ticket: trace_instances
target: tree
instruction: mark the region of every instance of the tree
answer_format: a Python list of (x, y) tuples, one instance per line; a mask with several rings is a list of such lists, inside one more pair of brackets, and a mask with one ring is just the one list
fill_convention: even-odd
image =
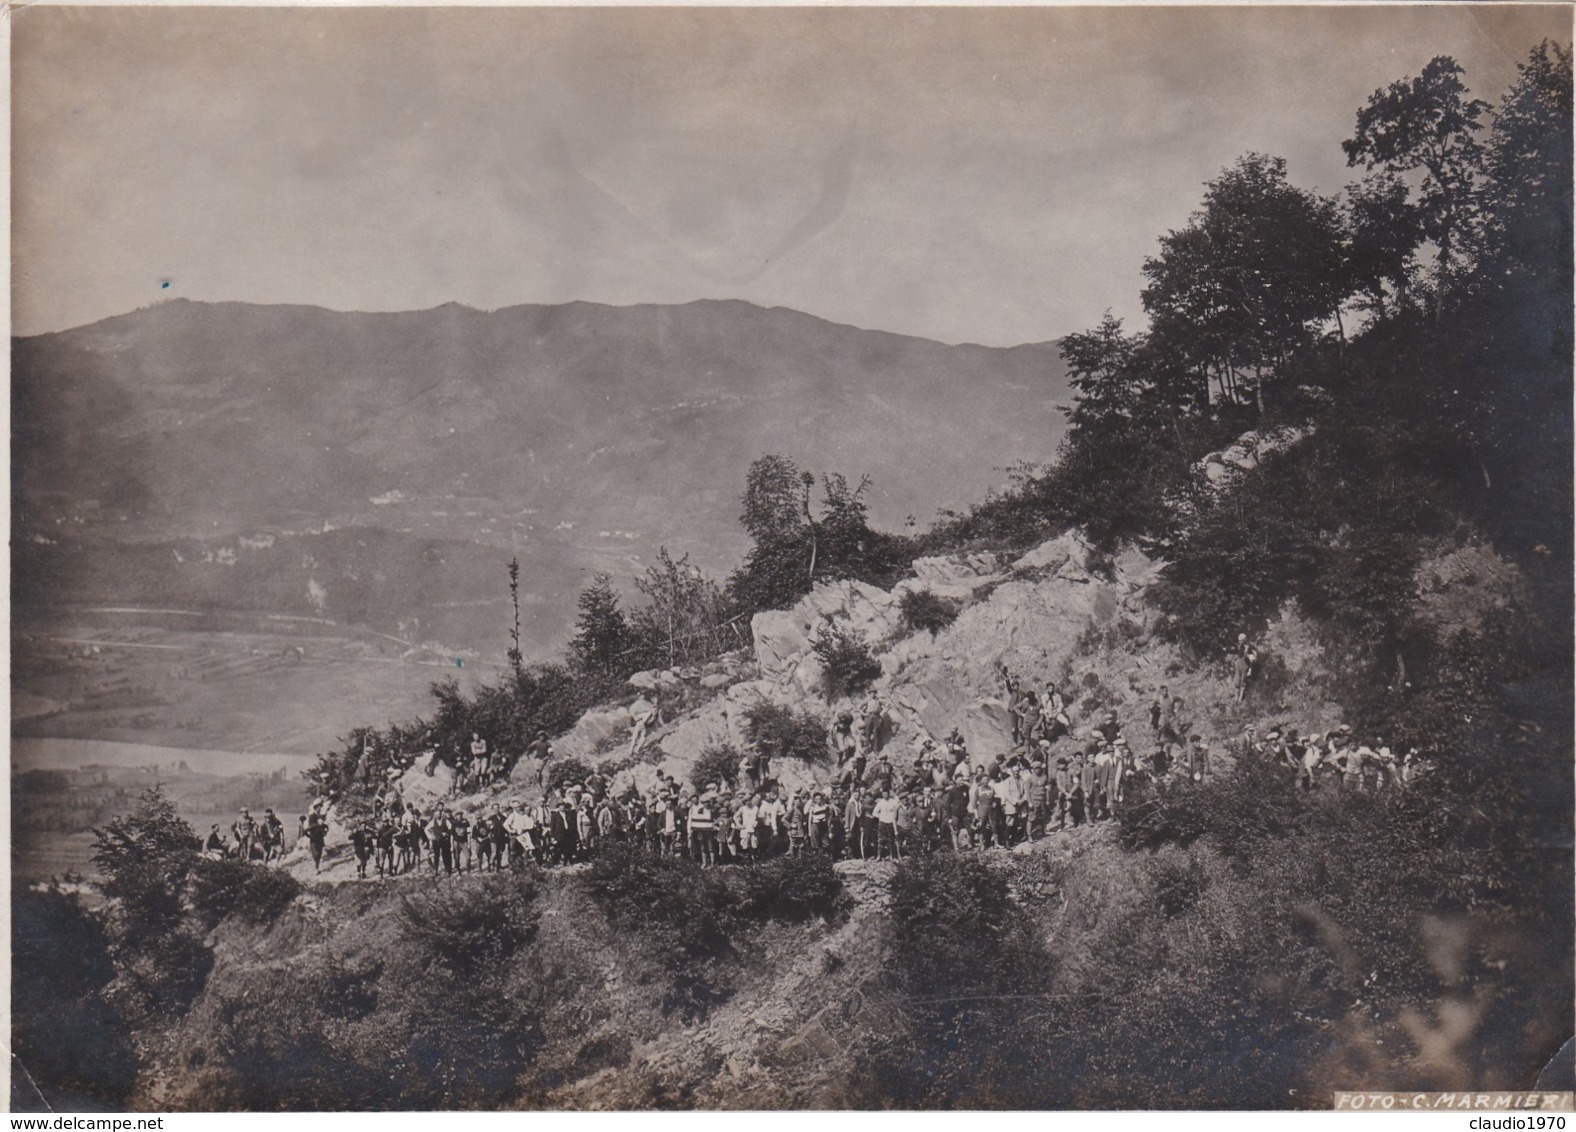
[(1487, 102), (1467, 97), (1462, 68), (1449, 56), (1437, 56), (1426, 65), (1419, 77), (1400, 80), (1374, 93), (1358, 113), (1354, 136), (1341, 144), (1350, 165), (1384, 169), (1390, 173), (1424, 172), (1418, 205), (1423, 233), (1437, 247), (1438, 287), (1442, 295), (1450, 286), (1458, 252), (1475, 213), (1476, 180), (1484, 152), (1476, 137)]
[(576, 634), (569, 646), (571, 666), (584, 674), (604, 678), (620, 678), (636, 670), (628, 665), (632, 638), (627, 620), (621, 608), (609, 574), (599, 571), (593, 577), (593, 581), (580, 595)]
[(730, 617), (728, 603), (720, 587), (689, 562), (687, 555), (675, 561), (665, 547), (660, 548), (658, 558), (634, 584), (647, 599), (647, 604), (630, 612), (630, 629), (651, 662), (669, 665), (701, 663), (726, 651), (730, 644), (728, 624)]
[(821, 476), (823, 494), (818, 514), (811, 503), (816, 477), (782, 456), (768, 455), (755, 460), (747, 475), (742, 522), (755, 543), (729, 581), (730, 594), (738, 608), (749, 611), (790, 607), (818, 582), (852, 577), (880, 585), (891, 585), (912, 560), (912, 547), (906, 538), (873, 531), (868, 524), (868, 509), (863, 497), (872, 483), (866, 476), (853, 488), (842, 474), (830, 473)]
[(1518, 78), (1497, 109), (1484, 152), (1484, 256), (1494, 268), (1542, 277), (1569, 290), (1572, 238), (1572, 57), (1570, 48), (1544, 40), (1518, 68)]
[(197, 927), (186, 918), (185, 891), (197, 859), (200, 843), (192, 827), (179, 816), (171, 802), (156, 785), (143, 793), (134, 811), (95, 831), (92, 860), (105, 874), (102, 891), (114, 901), (106, 918), (117, 977), (105, 995), (110, 1004), (132, 1023), (183, 1012), (201, 989), (212, 966), (212, 956)]
[(123, 933), (141, 939), (167, 931), (179, 923), (183, 911), (182, 888), (195, 863), (201, 843), (191, 825), (182, 819), (160, 785), (145, 789), (133, 813), (113, 819), (103, 830), (95, 830), (91, 860), (104, 873), (103, 894), (120, 902)]
[(1393, 308), (1396, 314), (1407, 307), (1416, 250), (1424, 238), (1420, 214), (1410, 195), (1410, 189), (1398, 174), (1379, 172), (1347, 187), (1343, 209), (1347, 233), (1347, 268), (1351, 290), (1363, 293), (1366, 307), (1381, 319), (1387, 316), (1386, 301), (1390, 292), (1394, 293)]
[(1161, 254), (1145, 261), (1142, 272), (1149, 281), (1141, 298), (1152, 320), (1152, 341), (1184, 360), (1207, 388), (1214, 382), (1214, 399), (1236, 404), (1251, 400), (1263, 414), (1265, 385), (1295, 350), (1311, 342), (1319, 325), (1337, 317), (1343, 295), (1342, 228), (1334, 202), (1288, 184), (1284, 159), (1249, 153), (1207, 185), (1202, 208), (1193, 214), (1187, 227), (1161, 237)]
[(803, 535), (806, 522), (804, 515), (805, 503), (804, 486), (799, 470), (792, 460), (778, 455), (765, 455), (752, 462), (747, 472), (742, 514), (740, 520), (746, 530), (757, 543), (778, 543), (795, 541)]
[(522, 672), (523, 654), (520, 648), (519, 576), (519, 565), (517, 557), (513, 557), (508, 564), (509, 587), (513, 616), (511, 631), (511, 646), (507, 653), (507, 658), (517, 680)]
[(1141, 388), (1132, 369), (1133, 358), (1142, 341), (1142, 337), (1123, 333), (1122, 322), (1107, 310), (1098, 326), (1092, 330), (1065, 336), (1057, 342), (1076, 397), (1071, 407), (1063, 409), (1073, 427), (1096, 424), (1109, 416), (1130, 418), (1134, 411), (1134, 400)]

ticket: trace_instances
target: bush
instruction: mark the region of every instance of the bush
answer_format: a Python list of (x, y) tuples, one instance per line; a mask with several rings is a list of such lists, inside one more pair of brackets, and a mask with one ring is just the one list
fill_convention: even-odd
[(194, 865), (191, 881), (191, 898), (196, 911), (210, 929), (231, 914), (251, 924), (271, 924), (301, 891), (301, 884), (286, 871), (228, 858), (218, 860), (200, 859)]
[(749, 706), (744, 712), (746, 740), (767, 758), (794, 757), (812, 764), (828, 764), (831, 760), (831, 752), (828, 746), (828, 734), (825, 724), (816, 716), (762, 700)]
[(729, 744), (706, 746), (691, 768), (690, 779), (698, 792), (712, 784), (716, 784), (730, 790), (736, 785), (741, 757), (740, 752)]
[(737, 909), (739, 916), (751, 920), (801, 922), (817, 917), (829, 918), (840, 912), (844, 885), (828, 854), (812, 852), (795, 857), (784, 856), (772, 858), (759, 864), (732, 871), (740, 881), (743, 890)]
[(906, 858), (895, 871), (890, 883), (893, 934), (891, 977), (899, 988), (919, 996), (986, 994), (1013, 988), (1014, 993), (1032, 989), (1047, 965), (1017, 905), (1012, 900), (1004, 874), (973, 854), (943, 854)]
[(571, 783), (581, 783), (593, 772), (584, 762), (572, 757), (550, 760), (547, 766), (545, 784), (548, 792), (558, 790)]
[(1050, 1069), (1046, 1052), (1066, 1044), (1032, 1028), (1045, 1014), (1036, 994), (1046, 988), (1053, 961), (1036, 942), (1030, 925), (1010, 894), (1004, 873), (972, 853), (910, 858), (897, 867), (890, 882), (892, 937), (888, 982), (904, 1003), (901, 1024), (871, 1035), (858, 1076), (873, 1092), (857, 1102), (919, 1108), (951, 1107), (1040, 1107)]
[(1267, 843), (1277, 844), (1299, 832), (1308, 822), (1309, 806), (1299, 797), (1291, 771), (1256, 759), (1240, 761), (1230, 774), (1218, 774), (1198, 787), (1178, 789), (1123, 810), (1117, 815), (1123, 844), (1129, 848), (1156, 848), (1165, 844), (1189, 845), (1205, 836), (1226, 856), (1244, 860), (1252, 859), (1257, 849)]
[(933, 635), (950, 626), (957, 618), (959, 611), (958, 603), (940, 597), (928, 590), (909, 590), (902, 595), (899, 606), (902, 623), (909, 632), (928, 631)]
[(534, 881), (525, 874), (489, 876), (472, 885), (401, 898), (400, 919), (402, 935), (427, 947), (435, 960), (459, 977), (470, 978), (480, 972), (494, 970), (508, 961), (535, 938), (539, 921), (534, 905), (538, 893)]
[(591, 892), (615, 926), (636, 931), (653, 933), (686, 959), (722, 956), (731, 946), (722, 916), (733, 900), (722, 877), (714, 872), (707, 872), (685, 859), (654, 857), (633, 847), (613, 846), (593, 860), (587, 879)]
[(593, 860), (586, 881), (593, 898), (616, 927), (636, 937), (638, 953), (655, 964), (670, 984), (663, 997), (664, 1009), (692, 1022), (728, 997), (727, 974), (718, 963), (733, 950), (728, 926), (733, 898), (726, 881), (718, 871), (705, 871), (685, 859), (657, 858), (630, 846), (614, 846)]
[(1184, 864), (1171, 859), (1158, 863), (1154, 870), (1156, 898), (1162, 910), (1169, 919), (1194, 909), (1208, 887), (1209, 878), (1198, 859), (1190, 854)]
[(828, 701), (855, 694), (869, 687), (881, 673), (881, 668), (864, 636), (856, 631), (828, 622), (818, 629), (811, 641), (811, 648), (823, 665), (823, 689)]

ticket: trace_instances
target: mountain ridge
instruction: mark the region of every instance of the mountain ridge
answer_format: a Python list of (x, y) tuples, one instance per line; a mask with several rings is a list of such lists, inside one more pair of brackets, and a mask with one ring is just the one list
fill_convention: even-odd
[[(590, 570), (607, 569), (627, 581), (664, 545), (720, 576), (745, 549), (736, 504), (751, 460), (778, 451), (813, 471), (873, 476), (869, 500), (875, 525), (895, 529), (986, 495), (1014, 461), (1049, 459), (1061, 434), (1065, 377), (1055, 345), (949, 345), (738, 300), (700, 300), (680, 305), (523, 304), (485, 312), (454, 303), (415, 312), (339, 312), (304, 304), (255, 304), (174, 299), (77, 328), (13, 340), (14, 538), (24, 547), (67, 535), (81, 556), (114, 554), (128, 545), (167, 546), (176, 559), (192, 539), (210, 542), (346, 528), (379, 529), (397, 539), (471, 543), (488, 562), (518, 554), (532, 597), (566, 611)], [(83, 573), (56, 547), (47, 568), (19, 564), (21, 605), (70, 603)], [(420, 601), (469, 600), (486, 571), (471, 565), (461, 578), (434, 572)], [(455, 646), (501, 651), (504, 630), (467, 627)], [(380, 609), (375, 600), (366, 612), (377, 629), (422, 618), (419, 608)], [(188, 589), (225, 605), (225, 586), (194, 579)], [(542, 626), (538, 649), (555, 647), (567, 625)], [(181, 600), (182, 585), (159, 583), (159, 600)], [(93, 599), (102, 598), (103, 570), (97, 569)]]

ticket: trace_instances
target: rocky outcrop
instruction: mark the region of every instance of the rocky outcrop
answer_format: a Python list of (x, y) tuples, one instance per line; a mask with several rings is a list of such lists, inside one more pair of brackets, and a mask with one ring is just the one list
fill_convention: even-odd
[(1309, 428), (1283, 427), (1263, 432), (1255, 430), (1243, 434), (1232, 444), (1223, 450), (1206, 455), (1199, 464), (1212, 486), (1223, 486), (1234, 474), (1255, 469), (1269, 456), (1287, 450), (1310, 434)]

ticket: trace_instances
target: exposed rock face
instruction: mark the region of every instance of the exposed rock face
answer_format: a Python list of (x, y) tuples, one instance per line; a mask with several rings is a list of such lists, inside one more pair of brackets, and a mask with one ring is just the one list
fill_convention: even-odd
[[(905, 760), (924, 738), (941, 740), (956, 726), (975, 755), (989, 763), (1011, 748), (1011, 723), (995, 667), (1002, 662), (1029, 679), (1062, 678), (1083, 632), (1139, 607), (1141, 593), (1156, 565), (1137, 551), (1125, 552), (1102, 577), (1089, 571), (1090, 549), (1079, 535), (1066, 533), (1011, 562), (995, 552), (919, 559), (915, 577), (889, 591), (850, 580), (819, 586), (790, 610), (759, 613), (751, 622), (760, 679), (732, 684), (724, 695), (701, 709), (694, 720), (669, 729), (660, 739), (663, 770), (681, 779), (706, 745), (725, 742), (743, 748), (742, 716), (749, 703), (763, 699), (828, 718), (846, 705), (827, 703), (820, 686), (821, 668), (810, 644), (818, 627), (830, 622), (863, 635), (883, 667), (873, 690), (885, 700), (892, 723), (888, 750)], [(898, 606), (903, 592), (920, 588), (968, 602), (953, 625), (933, 637), (926, 632), (904, 638)], [(811, 771), (782, 759), (773, 772), (785, 782), (810, 781)]]
[(1287, 450), (1310, 434), (1308, 429), (1288, 427), (1261, 432), (1255, 430), (1242, 434), (1234, 443), (1222, 451), (1208, 454), (1201, 462), (1202, 469), (1212, 485), (1223, 486), (1235, 473), (1256, 469), (1268, 456)]
[[(591, 758), (597, 745), (621, 729), (630, 727), (634, 717), (627, 706), (586, 713), (573, 729), (554, 743), (555, 755), (579, 758), (583, 760)], [(524, 765), (528, 760), (522, 759), (516, 770), (515, 779), (522, 780), (521, 776), (527, 772)], [(534, 764), (529, 770), (530, 781), (536, 780)]]

